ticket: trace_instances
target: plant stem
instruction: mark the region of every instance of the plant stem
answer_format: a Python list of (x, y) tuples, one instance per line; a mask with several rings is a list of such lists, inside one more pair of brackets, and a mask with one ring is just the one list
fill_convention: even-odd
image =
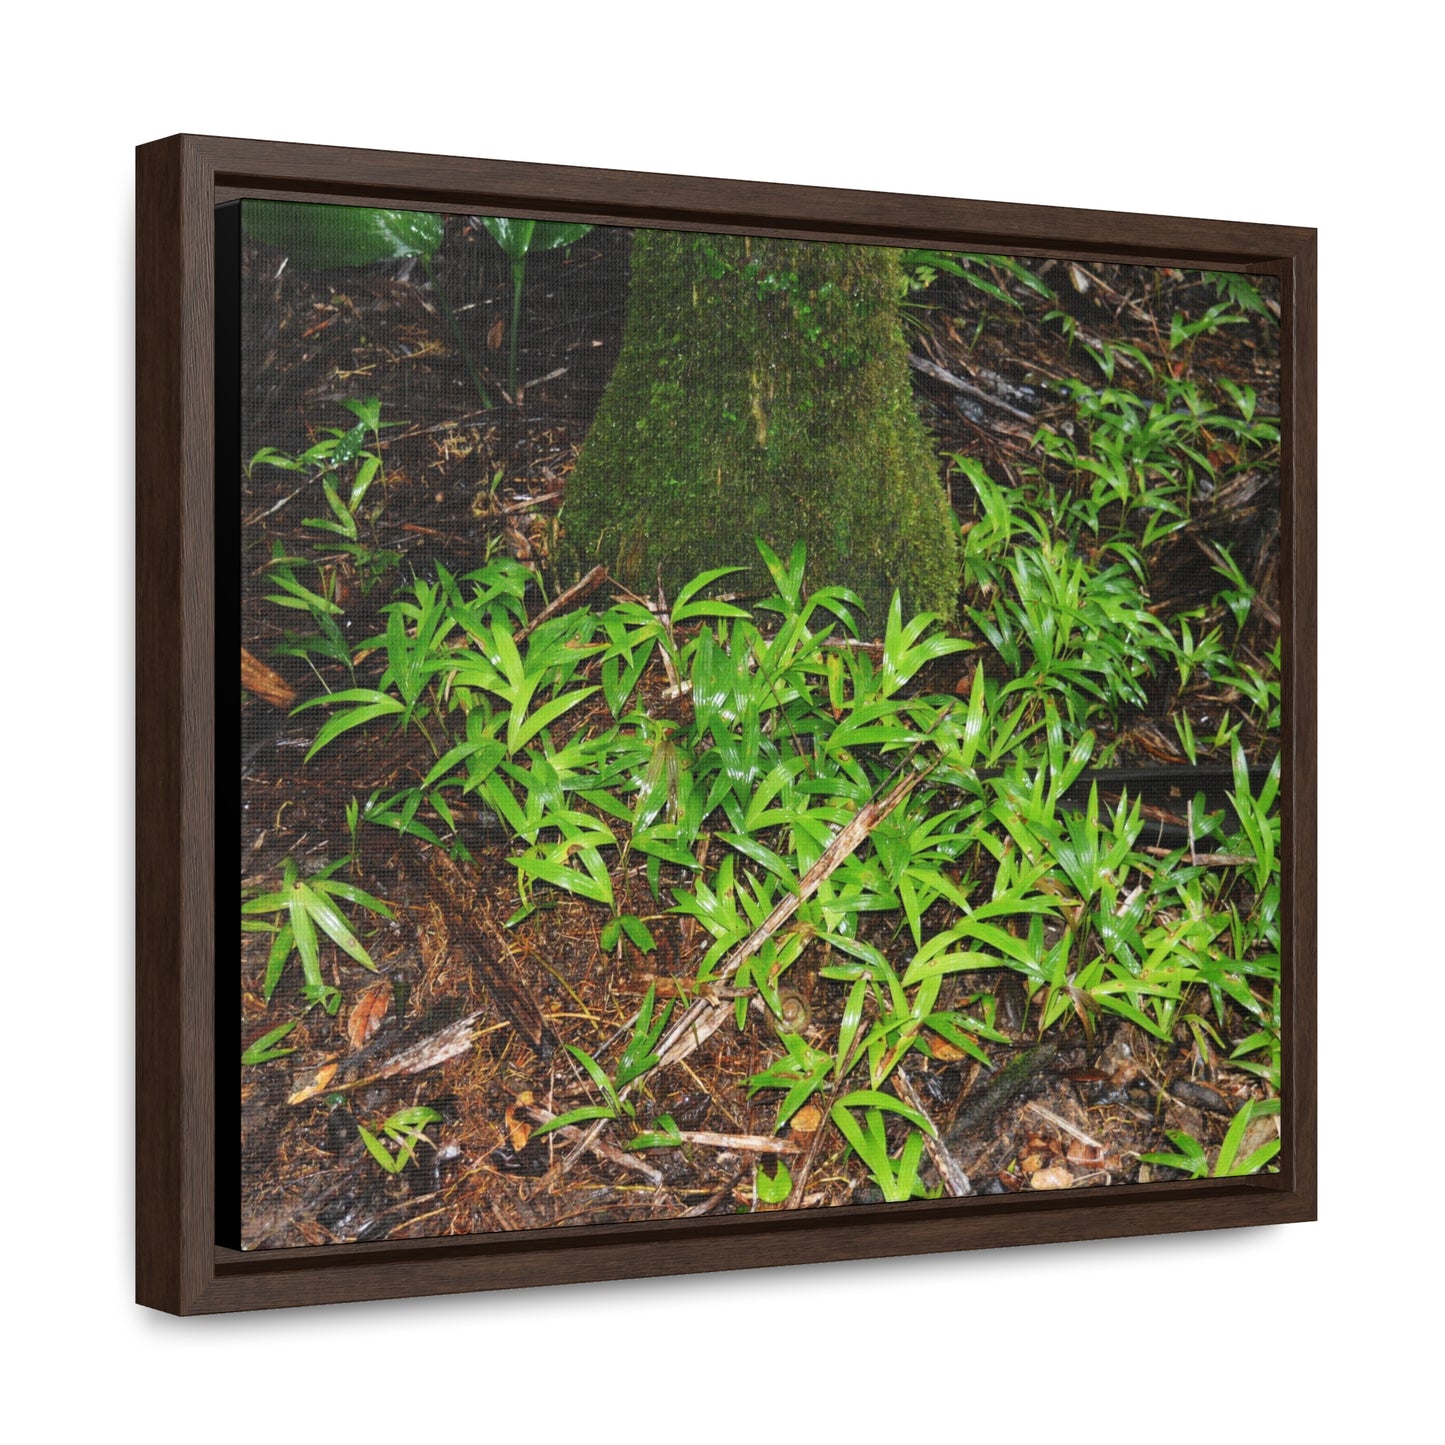
[(515, 398), (516, 391), (518, 335), (525, 268), (525, 256), (512, 260), (513, 292), (513, 303), (509, 336), (508, 391)]
[(475, 389), (484, 407), (490, 409), (494, 404), (482, 381), (470, 349), (429, 258), (422, 254), (419, 258), (441, 307), (444, 316), (460, 351)]

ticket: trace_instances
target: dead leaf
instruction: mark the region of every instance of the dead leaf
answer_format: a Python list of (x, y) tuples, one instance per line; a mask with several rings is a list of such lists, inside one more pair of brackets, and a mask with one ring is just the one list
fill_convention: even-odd
[(1246, 1158), (1256, 1150), (1280, 1136), (1279, 1117), (1266, 1115), (1254, 1118), (1246, 1128), (1237, 1151), (1237, 1157)]
[(936, 1034), (929, 1033), (925, 1036), (934, 1058), (940, 1062), (952, 1062), (965, 1057), (965, 1052), (951, 1042)]
[(324, 1064), (318, 1069), (310, 1082), (297, 1089), (288, 1099), (288, 1104), (298, 1104), (318, 1095), (325, 1090), (337, 1073), (338, 1065), (335, 1061)]
[(510, 524), (505, 526), (504, 531), (514, 558), (519, 561), (526, 562), (532, 560), (533, 552), (531, 540), (518, 528)]
[(295, 690), (273, 670), (258, 660), (243, 647), (241, 651), (241, 687), (275, 706), (284, 709), (289, 708), (295, 700)]
[(505, 1111), (504, 1119), (513, 1153), (520, 1153), (526, 1146), (531, 1136), (531, 1125), (517, 1117), (517, 1109), (533, 1105), (534, 1097), (532, 1090), (522, 1092)]
[(791, 1126), (793, 1132), (801, 1134), (813, 1134), (820, 1128), (822, 1121), (821, 1111), (814, 1105), (805, 1105), (792, 1117)]
[(1035, 1190), (1066, 1189), (1073, 1185), (1073, 1176), (1069, 1170), (1060, 1166), (1037, 1170), (1030, 1178), (1030, 1186)]
[(348, 1019), (347, 1032), (352, 1048), (359, 1050), (374, 1036), (388, 1009), (393, 990), (387, 980), (377, 982), (360, 995), (353, 1005)]

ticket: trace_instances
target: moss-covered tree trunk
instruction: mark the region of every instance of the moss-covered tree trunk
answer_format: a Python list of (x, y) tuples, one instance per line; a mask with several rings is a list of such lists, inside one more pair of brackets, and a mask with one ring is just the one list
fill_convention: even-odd
[(868, 627), (880, 631), (894, 589), (901, 591), (905, 609), (953, 615), (958, 582), (954, 534), (935, 454), (913, 404), (900, 317), (904, 284), (897, 253), (883, 248), (639, 230), (634, 240), (629, 310), (620, 356), (569, 484), (563, 514), (564, 560), (576, 569), (602, 560), (623, 584), (650, 593), (660, 572), (668, 593), (707, 567), (744, 566), (754, 573), (729, 584), (761, 591), (769, 585), (754, 542), (760, 537), (785, 559), (798, 539), (807, 544), (807, 587), (846, 584), (862, 598)]

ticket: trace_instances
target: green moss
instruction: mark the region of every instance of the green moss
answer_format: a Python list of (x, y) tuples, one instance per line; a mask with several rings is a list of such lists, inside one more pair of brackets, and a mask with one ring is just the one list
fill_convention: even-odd
[(660, 573), (669, 592), (706, 567), (744, 566), (753, 574), (738, 585), (763, 590), (769, 585), (753, 541), (760, 536), (785, 557), (800, 538), (807, 546), (809, 588), (842, 583), (862, 597), (870, 626), (880, 630), (893, 590), (902, 591), (905, 608), (953, 614), (958, 579), (954, 538), (935, 455), (914, 408), (898, 310), (904, 286), (896, 253), (885, 249), (753, 238), (642, 231), (634, 239), (629, 313), (619, 360), (569, 485), (564, 514), (563, 565), (575, 571), (600, 560), (626, 585), (650, 591)]

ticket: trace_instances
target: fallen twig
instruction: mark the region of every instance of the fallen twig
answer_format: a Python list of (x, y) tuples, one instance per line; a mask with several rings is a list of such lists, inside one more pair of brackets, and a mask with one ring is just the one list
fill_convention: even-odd
[(792, 1186), (784, 1207), (791, 1209), (804, 1208), (806, 1186), (819, 1151), (824, 1133), (824, 1123), (831, 1115), (832, 1109), (840, 1093), (844, 1080), (839, 1076), (834, 1081), (805, 1156), (794, 1172)]
[[(581, 1148), (612, 1164), (641, 1174), (657, 1187), (662, 1185), (663, 1177), (660, 1171), (637, 1156), (614, 1148), (599, 1141), (595, 1129), (584, 1130), (577, 1126), (565, 1125), (553, 1132), (570, 1140), (580, 1141)], [(559, 1116), (540, 1106), (522, 1106), (519, 1112), (542, 1124), (550, 1123)], [(570, 1168), (576, 1156), (575, 1150), (561, 1165), (563, 1173)]]
[[(1233, 866), (1237, 867), (1254, 865), (1257, 860), (1251, 856), (1214, 853), (1193, 853), (1188, 857), (1191, 864), (1216, 867)], [(1169, 849), (1159, 846), (1149, 845), (1140, 850), (1147, 855), (1159, 858), (1171, 857), (1179, 849)]]
[[(559, 490), (539, 496), (531, 496), (496, 508), (497, 513), (510, 514), (532, 511), (547, 503), (561, 499), (565, 495), (563, 491)], [(592, 573), (581, 583), (562, 594), (548, 611), (558, 606), (578, 588), (592, 582)], [(594, 572), (606, 570), (599, 564), (599, 568), (593, 568)]]
[[(784, 897), (761, 924), (731, 952), (718, 970), (707, 982), (715, 986), (727, 982), (750, 957), (791, 918), (801, 904), (811, 898), (820, 886), (861, 844), (875, 828), (897, 808), (926, 775), (926, 771), (906, 773), (883, 800), (866, 804), (838, 833), (815, 864), (802, 878), (797, 891)], [(731, 1005), (698, 1000), (673, 1025), (658, 1046), (659, 1068), (675, 1063), (688, 1056), (721, 1025)]]
[(769, 1136), (720, 1134), (704, 1131), (679, 1131), (677, 1137), (686, 1143), (706, 1147), (776, 1155), (802, 1152), (802, 1146), (790, 1141)]
[(578, 582), (560, 594), (534, 618), (514, 634), (514, 640), (520, 641), (543, 622), (569, 605), (576, 599), (595, 588), (607, 575), (605, 565), (598, 564)]
[(1038, 424), (1038, 419), (1026, 411), (1014, 407), (988, 392), (965, 381), (932, 362), (911, 353), (907, 358), (910, 365), (921, 372), (941, 382), (990, 406), (1031, 424)]
[(711, 1213), (726, 1199), (731, 1195), (742, 1176), (741, 1171), (729, 1179), (698, 1203), (683, 1210), (678, 1217), (683, 1218), (703, 1217)]
[(1044, 1120), (1079, 1142), (1102, 1153), (1106, 1152), (1106, 1146), (1055, 1112), (1035, 1100), (1026, 1106), (1026, 1111), (1031, 1113)]
[[(938, 1173), (946, 1194), (952, 1197), (966, 1197), (973, 1193), (971, 1183), (966, 1173), (939, 1136), (935, 1128), (924, 1133), (924, 1143)], [(910, 1107), (932, 1123), (924, 1104), (900, 1065), (894, 1069), (893, 1079), (899, 1092)]]

